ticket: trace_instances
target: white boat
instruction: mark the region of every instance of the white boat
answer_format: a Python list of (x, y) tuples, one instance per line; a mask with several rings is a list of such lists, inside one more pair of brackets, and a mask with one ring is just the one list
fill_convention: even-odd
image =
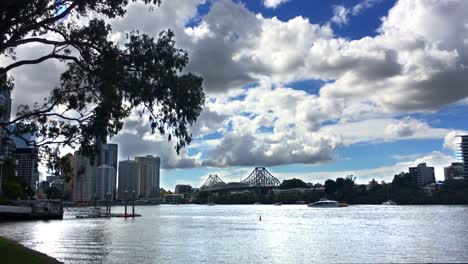
[(389, 200), (387, 201), (382, 203), (382, 205), (397, 205), (397, 203), (393, 202), (395, 201)]
[(280, 202), (278, 202), (273, 204), (276, 206), (281, 206), (283, 204)]
[(309, 207), (340, 207), (340, 206), (339, 202), (331, 200), (322, 199), (318, 201), (313, 203), (308, 204)]

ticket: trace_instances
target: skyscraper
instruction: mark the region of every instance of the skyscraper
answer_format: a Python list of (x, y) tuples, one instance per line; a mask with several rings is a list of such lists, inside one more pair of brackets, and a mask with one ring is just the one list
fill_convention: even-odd
[(463, 178), (464, 176), (465, 180), (468, 180), (468, 135), (462, 135), (464, 136), (460, 136), (462, 140), (460, 144), (460, 149), (462, 157), (463, 163)]
[(94, 187), (94, 193), (93, 197), (97, 200), (99, 201), (106, 200), (106, 194), (110, 194), (114, 193), (115, 189), (114, 187), (115, 185), (114, 180), (114, 176), (115, 172), (113, 167), (108, 165), (102, 165), (95, 168)]
[(449, 166), (448, 167), (444, 167), (444, 176), (445, 180), (449, 180), (458, 179), (459, 177), (463, 177), (464, 170), (463, 165), (463, 163), (456, 162), (458, 163), (453, 163)]
[[(118, 184), (118, 199), (122, 200), (128, 198), (130, 198), (133, 191), (137, 192), (138, 173), (137, 162), (131, 160), (119, 161)], [(125, 195), (127, 191), (127, 196)]]
[(94, 177), (95, 169), (91, 164), (89, 158), (84, 156), (77, 150), (74, 155), (74, 161), (73, 168), (74, 172), (73, 183), (73, 201), (91, 201), (94, 197), (93, 198), (94, 181)]
[(414, 184), (421, 187), (426, 185), (430, 183), (434, 183), (435, 181), (434, 167), (428, 167), (427, 168), (426, 163), (421, 163), (414, 167), (410, 167), (409, 170), (411, 181)]
[(66, 164), (67, 168), (64, 168), (64, 170), (60, 172), (62, 176), (64, 181), (64, 199), (68, 200), (72, 200), (73, 198), (74, 182), (75, 173), (74, 175), (74, 158), (73, 154), (69, 153), (64, 157)]
[(160, 163), (160, 158), (152, 156), (153, 155), (149, 155), (144, 157), (136, 157), (135, 159), (137, 163), (138, 175), (137, 187), (137, 191), (138, 197), (150, 198), (154, 198), (159, 197)]
[[(7, 78), (6, 74), (0, 75), (0, 122), (9, 122), (11, 113), (11, 92), (10, 88), (6, 86), (6, 82)], [(5, 128), (0, 126), (0, 159), (4, 159), (11, 158), (15, 155), (15, 145), (14, 141), (10, 139), (8, 134), (5, 129)]]
[(39, 178), (38, 165), (38, 152), (37, 148), (30, 147), (28, 148), (17, 148), (15, 152), (15, 158), (17, 162), (17, 176), (23, 178), (26, 182), (34, 191), (37, 187)]
[(117, 177), (118, 149), (118, 145), (116, 144), (103, 144), (98, 141), (97, 140), (98, 153), (96, 157), (96, 166), (108, 165), (114, 168), (112, 178), (113, 176), (113, 181), (111, 182), (115, 185), (112, 186), (113, 193), (112, 191), (112, 196), (115, 200), (116, 194), (115, 190), (116, 190)]

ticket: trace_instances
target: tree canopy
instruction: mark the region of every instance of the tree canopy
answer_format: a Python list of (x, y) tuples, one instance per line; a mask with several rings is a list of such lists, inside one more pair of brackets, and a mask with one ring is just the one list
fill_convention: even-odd
[[(91, 156), (96, 150), (95, 139), (105, 143), (108, 138), (116, 135), (123, 127), (125, 119), (135, 112), (142, 118), (149, 120), (149, 128), (153, 133), (158, 132), (168, 136), (168, 140), (176, 139), (175, 148), (179, 154), (180, 149), (191, 142), (192, 136), (189, 131), (189, 126), (194, 123), (201, 112), (205, 97), (202, 87), (202, 78), (194, 74), (183, 71), (189, 60), (187, 51), (176, 48), (172, 30), (162, 31), (157, 39), (137, 31), (127, 33), (124, 41), (118, 42), (111, 40), (112, 28), (104, 19), (124, 16), (129, 0), (7, 0), (0, 3), (0, 56), (9, 63), (0, 66), (0, 87), (14, 89), (14, 81), (11, 75), (7, 78), (9, 71), (31, 64), (41, 68), (40, 63), (47, 60), (58, 60), (66, 63), (66, 69), (60, 77), (60, 86), (51, 88), (50, 96), (32, 105), (20, 105), (16, 117), (9, 121), (0, 121), (0, 127), (9, 134), (20, 137), (28, 144), (40, 148), (41, 154), (49, 160), (49, 170), (58, 171), (60, 164), (59, 151), (61, 147), (68, 146), (75, 147), (80, 146), (83, 153)], [(17, 60), (15, 55), (18, 47), (32, 44), (39, 44), (48, 52), (40, 57)], [(140, 0), (152, 8), (160, 4), (161, 0)], [(33, 135), (34, 141), (23, 137), (26, 133)], [(89, 19), (89, 14), (95, 14), (100, 18)]]
[(286, 189), (301, 188), (305, 188), (309, 187), (305, 182), (300, 179), (292, 178), (294, 179), (284, 180), (283, 181), (279, 187), (279, 189)]

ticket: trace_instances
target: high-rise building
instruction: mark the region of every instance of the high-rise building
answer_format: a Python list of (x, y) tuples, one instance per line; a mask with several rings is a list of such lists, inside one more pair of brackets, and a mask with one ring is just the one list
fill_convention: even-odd
[(416, 185), (421, 187), (426, 185), (430, 183), (435, 183), (435, 180), (434, 167), (428, 167), (427, 168), (426, 163), (421, 163), (414, 167), (410, 167), (409, 170), (410, 178), (412, 183)]
[(96, 157), (96, 166), (108, 165), (114, 168), (113, 175), (113, 181), (112, 181), (114, 185), (112, 188), (113, 191), (112, 196), (115, 200), (116, 196), (116, 191), (115, 193), (117, 180), (118, 150), (118, 145), (116, 144), (103, 144), (98, 141), (97, 140), (98, 153)]
[(175, 186), (175, 194), (181, 194), (188, 193), (192, 192), (192, 187), (191, 185), (187, 185), (179, 184)]
[(74, 155), (74, 162), (73, 167), (74, 175), (72, 180), (73, 182), (73, 201), (89, 201), (93, 200), (94, 180), (95, 167), (91, 165), (89, 158), (83, 155), (77, 150)]
[(149, 155), (144, 157), (136, 157), (135, 159), (137, 163), (138, 175), (137, 187), (137, 191), (138, 197), (151, 198), (159, 197), (159, 191), (160, 169), (160, 158), (152, 156), (153, 155)]
[(38, 163), (38, 152), (37, 148), (17, 148), (15, 152), (15, 157), (17, 164), (17, 177), (21, 177), (25, 180), (28, 185), (30, 185), (33, 190), (36, 190), (39, 178)]
[(66, 166), (61, 173), (62, 178), (64, 181), (64, 199), (68, 200), (72, 200), (73, 199), (74, 175), (74, 168), (73, 170), (74, 164), (74, 158), (73, 154), (69, 153), (63, 157), (66, 164), (63, 164)]
[[(9, 122), (11, 114), (11, 90), (6, 84), (7, 78), (6, 74), (0, 75), (0, 122)], [(4, 127), (0, 126), (0, 159), (12, 158), (15, 154), (15, 145), (14, 141), (10, 139), (8, 133)]]
[(460, 136), (462, 140), (460, 144), (460, 149), (462, 157), (463, 163), (463, 168), (464, 172), (463, 173), (463, 178), (464, 176), (465, 180), (468, 180), (468, 135), (462, 135), (464, 136)]
[(445, 180), (451, 180), (463, 177), (464, 173), (463, 163), (457, 162), (458, 163), (453, 163), (449, 166), (444, 168), (444, 176)]
[(95, 168), (94, 189), (94, 198), (99, 201), (106, 200), (107, 194), (112, 194), (115, 190), (114, 186), (115, 186), (114, 180), (114, 176), (115, 172), (113, 167), (108, 165), (102, 165)]
[(137, 192), (138, 173), (137, 162), (131, 160), (119, 161), (118, 184), (118, 199), (122, 200), (131, 197), (133, 191)]

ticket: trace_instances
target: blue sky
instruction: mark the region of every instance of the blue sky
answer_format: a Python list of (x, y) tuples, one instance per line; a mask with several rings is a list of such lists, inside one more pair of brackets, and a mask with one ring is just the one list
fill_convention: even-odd
[[(178, 155), (174, 152), (174, 142), (167, 142), (166, 137), (150, 133), (147, 121), (134, 113), (126, 122), (124, 128), (112, 141), (119, 144), (119, 159), (151, 154), (160, 156), (162, 161), (161, 186), (172, 190), (177, 183), (188, 183), (198, 188), (209, 174), (217, 174), (226, 181), (234, 181), (247, 176), (257, 166), (264, 166), (281, 180), (298, 177), (310, 182), (322, 182), (327, 179), (354, 174), (359, 182), (364, 183), (371, 179), (392, 181), (393, 175), (423, 161), (436, 168), (436, 178), (443, 179), (442, 169), (455, 159), (456, 135), (468, 133), (468, 124), (462, 121), (467, 110), (468, 84), (468, 1), (384, 0), (338, 0), (322, 1), (300, 0), (167, 0), (153, 11), (138, 1), (130, 3), (125, 17), (107, 20), (112, 27), (115, 40), (126, 41), (124, 33), (134, 30), (157, 37), (161, 31), (169, 28), (174, 31), (177, 46), (188, 51), (190, 62), (185, 70), (203, 76), (206, 101), (203, 111), (191, 130), (195, 141)], [(63, 65), (46, 62), (41, 69), (29, 73), (27, 68), (15, 77), (15, 104), (42, 97), (57, 83)], [(18, 56), (35, 54), (40, 48), (18, 49)], [(21, 96), (22, 91), (28, 92), (28, 96)]]
[[(467, 104), (458, 102), (461, 97), (451, 101), (451, 102), (406, 109), (381, 110), (366, 112), (369, 120), (382, 119), (403, 123), (410, 132), (406, 133), (402, 132), (400, 138), (378, 135), (360, 139), (354, 136), (351, 142), (346, 142), (331, 150), (327, 159), (309, 163), (302, 160), (268, 165), (268, 169), (280, 178), (301, 177), (307, 181), (322, 182), (328, 178), (344, 177), (348, 174), (356, 174), (359, 182), (366, 182), (372, 178), (390, 181), (393, 174), (419, 162), (427, 161), (429, 165), (436, 166), (437, 179), (444, 179), (440, 169), (451, 160), (455, 161), (454, 149), (449, 147), (450, 132), (468, 130), (468, 125), (460, 120), (467, 109)], [(360, 41), (365, 38), (378, 38), (383, 19), (389, 15), (390, 11), (398, 2), (391, 0), (373, 1), (358, 0), (348, 1), (324, 1), (292, 0), (282, 3), (275, 8), (267, 8), (264, 0), (234, 1), (238, 5), (244, 6), (246, 10), (267, 20), (275, 18), (281, 22), (286, 23), (300, 16), (315, 25), (331, 28), (334, 39), (344, 39), (349, 42)], [(168, 188), (180, 183), (200, 184), (209, 173), (218, 174), (227, 181), (247, 177), (255, 165), (263, 166), (262, 162), (249, 166), (235, 165), (241, 162), (219, 166), (197, 166), (193, 168), (174, 168), (162, 170), (162, 186)], [(303, 91), (309, 95), (321, 98), (324, 86), (335, 83), (340, 77), (312, 78), (299, 75), (292, 78), (287, 78), (266, 82), (274, 88), (285, 87), (290, 90)], [(210, 147), (202, 146), (210, 140), (218, 144), (222, 144), (229, 133), (235, 133), (238, 128), (233, 120), (228, 120), (212, 133), (202, 135), (195, 140), (197, 146), (188, 148), (188, 155), (195, 155), (199, 152), (202, 161), (210, 158)], [(209, 102), (219, 102), (222, 96), (221, 102), (244, 102), (250, 91), (262, 88), (262, 82), (255, 81), (241, 85), (243, 89), (232, 95), (215, 93)], [(321, 128), (339, 124), (366, 121), (357, 114), (353, 117), (330, 114), (330, 118), (324, 118), (318, 121)], [(210, 16), (213, 2), (209, 1), (197, 7), (198, 16), (184, 26), (192, 28), (200, 28), (205, 18)], [(253, 121), (261, 114), (242, 109), (237, 115)], [(264, 125), (257, 128), (256, 133), (275, 134), (275, 125)], [(333, 17), (338, 14), (339, 7), (346, 11), (345, 22), (334, 22)], [(394, 126), (382, 127), (366, 127), (367, 122), (363, 122), (362, 130), (371, 129), (391, 130)], [(304, 124), (296, 123), (292, 127), (299, 127)], [(418, 126), (422, 130), (416, 132)], [(416, 131), (410, 131), (412, 126)], [(233, 153), (223, 153), (229, 156)], [(215, 153), (223, 156), (222, 152)], [(356, 8), (360, 4), (362, 8)], [(192, 52), (198, 52), (195, 48)]]

